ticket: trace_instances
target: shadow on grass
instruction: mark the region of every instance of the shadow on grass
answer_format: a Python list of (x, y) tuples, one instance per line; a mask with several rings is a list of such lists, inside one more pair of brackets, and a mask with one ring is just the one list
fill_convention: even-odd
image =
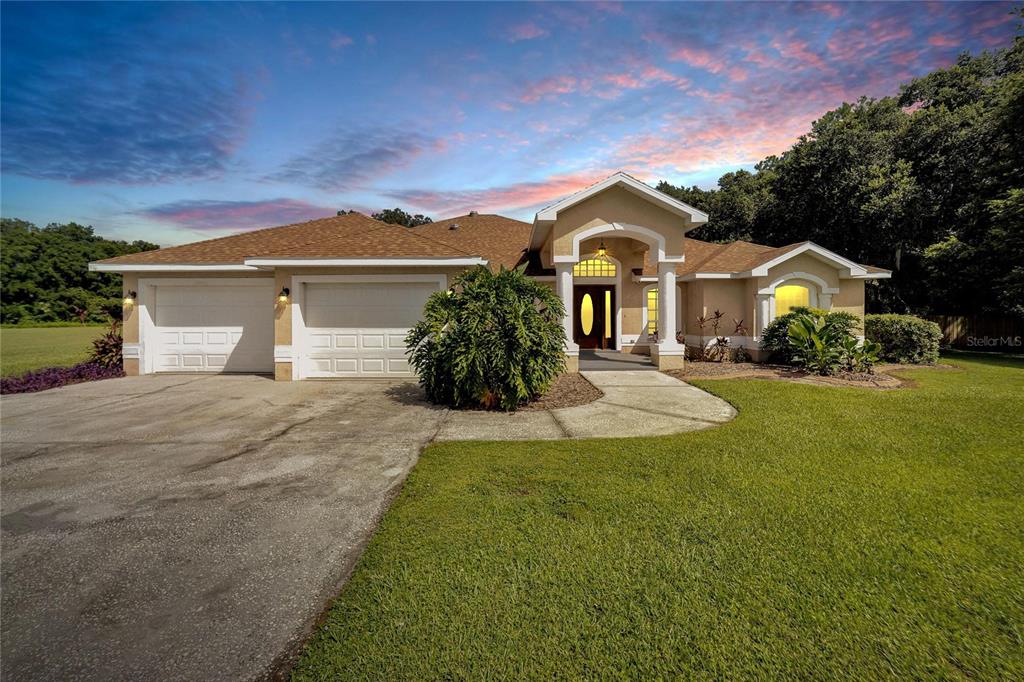
[(983, 352), (955, 350), (943, 351), (941, 355), (942, 360), (956, 361), (961, 360), (969, 361), (987, 365), (994, 367), (1002, 367), (1018, 369), (1024, 369), (1024, 354), (1018, 354)]

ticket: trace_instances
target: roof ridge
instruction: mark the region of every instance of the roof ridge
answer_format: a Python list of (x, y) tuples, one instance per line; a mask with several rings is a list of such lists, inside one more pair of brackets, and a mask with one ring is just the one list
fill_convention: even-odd
[(416, 226), (417, 228), (422, 227), (426, 227), (443, 223), (454, 220), (461, 219), (479, 217), (494, 217), (532, 227), (532, 223), (522, 221), (496, 213), (483, 213), (477, 212), (475, 216), (471, 213), (443, 218), (427, 223)]
[[(334, 216), (327, 216), (320, 218), (315, 218), (302, 222), (283, 225), (266, 227), (249, 230), (245, 230), (232, 234), (191, 242), (163, 247), (149, 251), (149, 252), (169, 249), (173, 249), (185, 246), (192, 246), (211, 243), (274, 231), (300, 227), (309, 225), (309, 223), (320, 222), (342, 218), (346, 217), (342, 215), (336, 215)], [(382, 222), (371, 217), (356, 211), (355, 214), (376, 222)]]
[(482, 257), (481, 254), (474, 254), (463, 250), (443, 242), (415, 232), (414, 228), (409, 228), (399, 227), (412, 236), (425, 241), (457, 251), (465, 255), (473, 257), (473, 256)]

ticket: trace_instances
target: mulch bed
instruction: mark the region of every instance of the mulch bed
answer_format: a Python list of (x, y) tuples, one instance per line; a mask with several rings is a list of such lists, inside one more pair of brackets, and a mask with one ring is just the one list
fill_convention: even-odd
[(561, 375), (557, 378), (549, 391), (539, 399), (518, 409), (525, 411), (530, 411), (554, 409), (573, 407), (588, 404), (602, 397), (603, 393), (578, 373), (567, 373)]
[[(839, 386), (852, 386), (881, 389), (892, 389), (912, 385), (912, 381), (894, 376), (888, 372), (898, 369), (905, 369), (912, 366), (892, 365), (877, 365), (872, 374), (862, 373), (845, 373), (824, 377), (809, 373), (799, 368), (783, 365), (750, 363), (687, 362), (685, 369), (665, 371), (669, 375), (685, 381), (691, 379), (723, 379), (752, 378), (794, 381), (792, 382)], [(935, 366), (943, 369), (949, 366)]]

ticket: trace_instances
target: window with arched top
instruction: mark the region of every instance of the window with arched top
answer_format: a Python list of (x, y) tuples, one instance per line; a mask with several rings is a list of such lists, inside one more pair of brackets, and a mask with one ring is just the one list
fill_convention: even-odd
[(616, 264), (608, 260), (598, 259), (587, 259), (576, 263), (573, 268), (573, 277), (615, 277), (617, 274)]
[(775, 288), (775, 315), (778, 317), (787, 314), (795, 307), (809, 307), (811, 303), (810, 291), (808, 287), (800, 285), (782, 285)]

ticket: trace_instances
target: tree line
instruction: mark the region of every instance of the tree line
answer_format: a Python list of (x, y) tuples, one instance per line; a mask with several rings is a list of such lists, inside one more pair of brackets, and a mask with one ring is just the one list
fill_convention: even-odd
[(715, 190), (659, 184), (657, 188), (711, 214), (709, 222), (690, 235), (716, 243), (740, 239), (776, 246), (810, 240), (857, 261), (893, 270), (893, 278), (868, 286), (868, 306), (871, 311), (928, 314), (991, 314), (1024, 316), (1024, 67), (1024, 37), (1018, 34), (1011, 47), (974, 56), (964, 53), (952, 67), (938, 70), (904, 84), (897, 95), (876, 99), (863, 98), (826, 113), (787, 151), (759, 162), (753, 173), (742, 170), (722, 175)]
[(4, 218), (0, 221), (0, 320), (4, 323), (51, 322), (75, 321), (82, 322), (103, 322), (121, 317), (121, 276), (113, 273), (90, 272), (87, 265), (90, 261), (159, 248), (157, 244), (139, 240), (131, 242), (111, 240), (95, 235), (93, 228), (74, 223), (49, 225), (42, 228), (23, 220)]

